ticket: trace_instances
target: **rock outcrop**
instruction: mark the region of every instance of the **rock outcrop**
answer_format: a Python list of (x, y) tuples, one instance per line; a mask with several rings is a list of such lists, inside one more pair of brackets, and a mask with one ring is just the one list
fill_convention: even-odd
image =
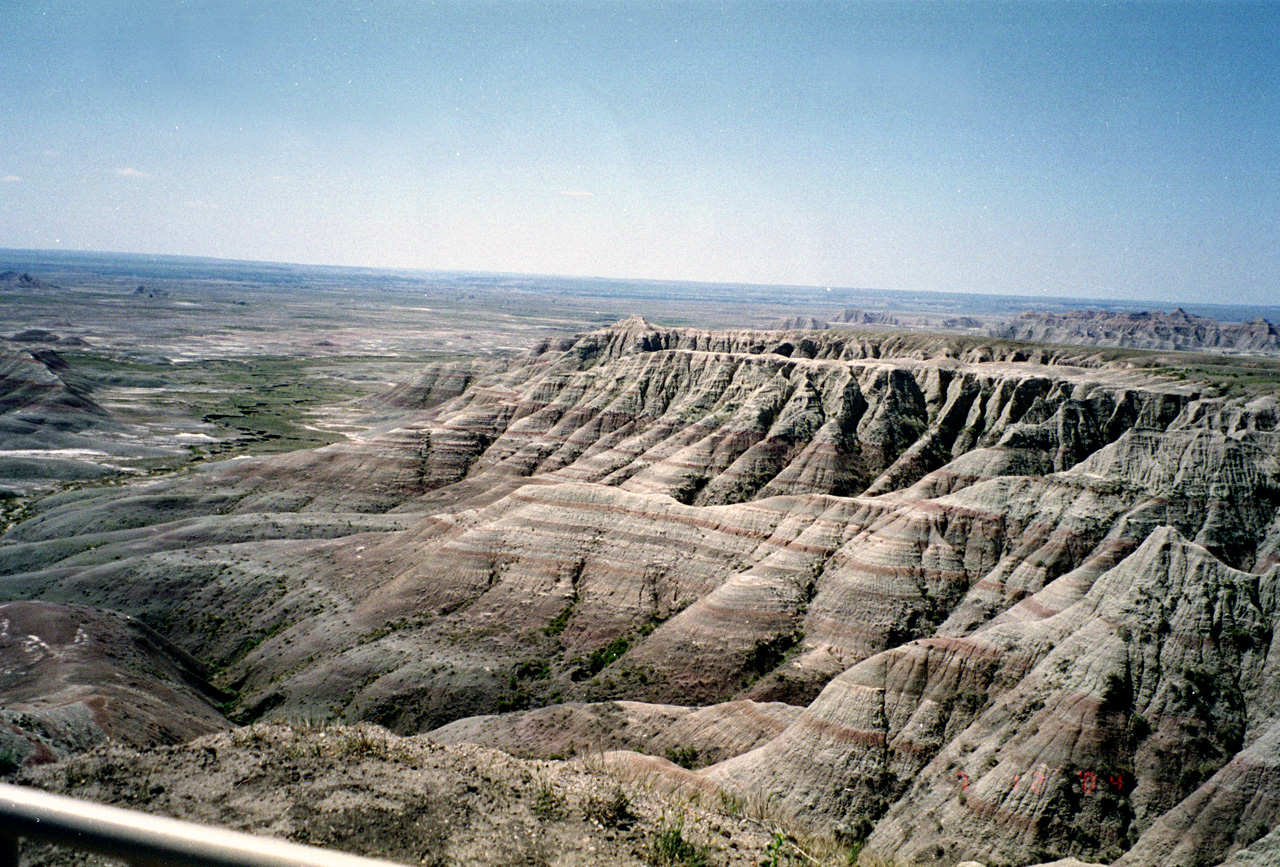
[[(1125, 864), (1214, 863), (1236, 843), (1253, 843), (1275, 820), (1261, 821), (1280, 791), (1268, 768), (1273, 764), (1274, 711), (1259, 716), (1275, 674), (1268, 652), (1280, 585), (1280, 569), (1260, 575), (1233, 570), (1168, 527), (1151, 532), (1137, 550), (1104, 572), (1091, 563), (1071, 571), (968, 636), (923, 639), (872, 657), (840, 675), (788, 730), (762, 748), (730, 760), (709, 772), (734, 788), (773, 791), (787, 812), (813, 820), (873, 829), (867, 850), (910, 863), (933, 860), (938, 850), (995, 864), (1014, 864), (1073, 855), (1110, 861), (1129, 850)], [(1170, 851), (1180, 846), (1200, 860), (1170, 860)]]
[(774, 328), (777, 330), (789, 331), (796, 330), (821, 330), (829, 327), (826, 322), (811, 316), (794, 316), (779, 321)]
[(0, 290), (15, 290), (24, 291), (57, 289), (60, 288), (28, 273), (11, 270), (0, 272)]
[(1169, 313), (1155, 312), (1126, 313), (1095, 310), (1073, 311), (1065, 313), (1028, 312), (1007, 323), (990, 328), (988, 333), (993, 337), (1040, 342), (1166, 350), (1219, 351), (1270, 356), (1280, 355), (1280, 333), (1273, 324), (1262, 318), (1240, 323), (1226, 323), (1190, 314), (1179, 308)]
[(830, 320), (834, 323), (879, 326), (900, 326), (904, 324), (899, 318), (887, 313), (866, 311), (856, 308), (846, 308)]
[(76, 373), (56, 351), (49, 349), (36, 349), (28, 351), (0, 351), (0, 414), (6, 434), (20, 428), (47, 426), (60, 430), (79, 430), (103, 419), (106, 414), (91, 398), (92, 386), (88, 379)]

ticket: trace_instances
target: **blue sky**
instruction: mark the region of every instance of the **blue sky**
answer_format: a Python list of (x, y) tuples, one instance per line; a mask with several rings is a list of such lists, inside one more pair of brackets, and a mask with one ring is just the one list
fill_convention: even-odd
[(6, 55), (0, 69), (0, 247), (90, 249), (348, 265), (1194, 301), (1276, 303), (1280, 295), (1280, 3), (1122, 3), (540, 2), (126, 2), (6, 2), (0, 5)]

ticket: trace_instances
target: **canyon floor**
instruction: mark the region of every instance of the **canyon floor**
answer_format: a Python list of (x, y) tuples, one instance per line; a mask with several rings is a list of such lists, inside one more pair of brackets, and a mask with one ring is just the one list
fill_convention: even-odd
[[(626, 295), (611, 284), (478, 275), (450, 277), (126, 260), (111, 263), (23, 262), (5, 279), (0, 348), (0, 765), (15, 780), (73, 794), (417, 863), (1034, 864), (1070, 858), (1123, 865), (1280, 864), (1280, 658), (1270, 655), (1280, 604), (1280, 363), (1238, 351), (1268, 341), (1269, 326), (1219, 331), (1184, 317), (1146, 347), (1045, 344), (996, 336), (999, 315), (954, 320), (939, 300), (892, 317), (828, 312), (794, 322), (802, 297), (757, 289), (734, 296), (650, 285)], [(1191, 339), (1234, 341), (1230, 353), (1171, 351)], [(67, 854), (30, 846), (29, 863), (66, 863)]]

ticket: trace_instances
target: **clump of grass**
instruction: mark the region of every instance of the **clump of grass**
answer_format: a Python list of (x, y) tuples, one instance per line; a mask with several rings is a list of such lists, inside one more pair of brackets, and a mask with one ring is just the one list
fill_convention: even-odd
[(535, 787), (531, 809), (535, 816), (544, 821), (553, 821), (563, 818), (565, 814), (565, 800), (563, 796), (556, 792), (552, 784), (544, 778), (540, 778)]
[(709, 851), (707, 847), (695, 845), (683, 837), (684, 817), (669, 824), (664, 816), (655, 832), (650, 847), (649, 862), (656, 867), (706, 867), (709, 863)]
[(385, 739), (374, 736), (369, 729), (363, 726), (344, 730), (338, 750), (340, 756), (351, 758), (377, 758), (384, 759), (388, 757), (388, 746)]
[(720, 796), (721, 813), (731, 818), (739, 818), (743, 816), (745, 804), (744, 800), (739, 796), (727, 792), (721, 791)]
[(251, 724), (234, 730), (232, 737), (233, 744), (239, 747), (249, 747), (260, 750), (267, 748), (271, 742), (264, 725)]
[(606, 827), (615, 827), (626, 823), (632, 818), (630, 800), (624, 791), (619, 787), (615, 787), (609, 794), (601, 796), (591, 795), (585, 798), (580, 805), (585, 818)]

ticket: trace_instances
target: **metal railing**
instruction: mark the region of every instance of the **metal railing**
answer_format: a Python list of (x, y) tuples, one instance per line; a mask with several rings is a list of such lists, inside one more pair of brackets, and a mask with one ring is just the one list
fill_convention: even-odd
[(0, 867), (19, 867), (19, 838), (38, 840), (121, 859), (139, 867), (403, 867), (389, 862), (122, 809), (7, 784), (0, 784)]

